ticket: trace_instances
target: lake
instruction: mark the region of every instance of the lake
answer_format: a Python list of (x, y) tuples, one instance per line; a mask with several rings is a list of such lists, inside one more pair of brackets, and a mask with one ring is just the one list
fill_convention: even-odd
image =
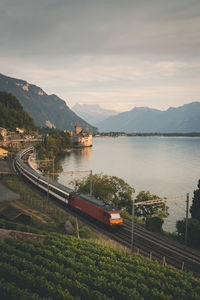
[(178, 137), (129, 137), (124, 136), (115, 138), (98, 137), (93, 139), (93, 147), (80, 150), (76, 150), (66, 154), (62, 162), (63, 172), (74, 171), (89, 171), (78, 174), (70, 175), (66, 173), (59, 175), (59, 182), (66, 185), (78, 176), (84, 176), (88, 174), (90, 169), (94, 173), (103, 173), (120, 177), (130, 184), (136, 191), (134, 196), (138, 194), (142, 190), (149, 191), (162, 197), (172, 198), (181, 196), (181, 199), (173, 200), (167, 202), (169, 209), (170, 216), (165, 220), (164, 229), (171, 231), (175, 231), (175, 225), (177, 220), (182, 219), (185, 215), (185, 209), (186, 193), (190, 194), (190, 206), (192, 202), (193, 190), (197, 188), (197, 184), (200, 177), (200, 138)]

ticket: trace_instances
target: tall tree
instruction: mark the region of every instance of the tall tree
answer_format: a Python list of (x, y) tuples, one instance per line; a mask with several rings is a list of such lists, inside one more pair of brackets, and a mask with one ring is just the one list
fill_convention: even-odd
[(200, 179), (198, 182), (198, 189), (194, 191), (193, 201), (190, 209), (191, 217), (196, 219), (200, 221)]
[[(135, 211), (136, 215), (146, 221), (147, 218), (158, 217), (162, 219), (167, 216), (168, 216), (168, 208), (165, 203), (162, 203), (158, 204), (145, 205), (136, 206), (136, 207)], [(144, 202), (152, 200), (161, 199), (160, 197), (154, 194), (152, 194), (148, 191), (141, 191), (137, 196), (135, 202), (136, 203), (140, 202)]]
[(87, 176), (81, 181), (77, 181), (77, 189), (79, 192), (88, 193), (90, 192), (90, 185), (92, 180), (92, 194), (97, 198), (99, 198), (107, 204), (115, 206), (119, 208), (119, 209), (124, 208), (128, 210), (129, 211), (131, 211), (132, 201), (132, 193), (134, 192), (134, 188), (133, 188), (121, 178), (115, 176), (111, 176), (105, 175), (101, 173), (102, 174), (96, 174)]

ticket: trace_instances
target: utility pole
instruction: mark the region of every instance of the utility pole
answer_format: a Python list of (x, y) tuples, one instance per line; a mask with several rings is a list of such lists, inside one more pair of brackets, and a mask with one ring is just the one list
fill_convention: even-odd
[(54, 171), (55, 167), (54, 164), (54, 159), (56, 158), (53, 158), (53, 181), (54, 179)]
[[(136, 202), (133, 198), (132, 215), (132, 222), (131, 239), (131, 251), (133, 251), (134, 247), (134, 226), (135, 210), (135, 206), (145, 205), (162, 204), (167, 202), (165, 201), (171, 200), (183, 199), (183, 196), (177, 196), (179, 197), (169, 198), (166, 200), (166, 198), (164, 199), (160, 198), (146, 201)], [(187, 194), (188, 200), (188, 205), (186, 210), (187, 212), (187, 216), (188, 216), (189, 198), (189, 194)]]
[(48, 172), (48, 184), (47, 197), (47, 202), (49, 202), (49, 170)]
[(92, 196), (92, 169), (90, 172), (90, 196)]
[(131, 237), (131, 251), (133, 251), (134, 245), (134, 219), (135, 215), (134, 217), (135, 213), (135, 199), (133, 199), (132, 208), (132, 222)]
[(186, 200), (186, 215), (185, 230), (185, 244), (187, 244), (188, 232), (188, 222), (189, 208), (189, 193), (187, 193)]

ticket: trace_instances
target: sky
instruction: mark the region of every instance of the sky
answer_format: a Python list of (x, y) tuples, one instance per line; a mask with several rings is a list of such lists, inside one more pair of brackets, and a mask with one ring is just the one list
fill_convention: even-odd
[(0, 0), (0, 73), (8, 76), (25, 80), (40, 87), (48, 94), (55, 94), (63, 99), (71, 108), (75, 103), (84, 104), (98, 104), (105, 108), (126, 111), (136, 107), (146, 106), (163, 110), (195, 101), (200, 101), (200, 0), (41, 0)]

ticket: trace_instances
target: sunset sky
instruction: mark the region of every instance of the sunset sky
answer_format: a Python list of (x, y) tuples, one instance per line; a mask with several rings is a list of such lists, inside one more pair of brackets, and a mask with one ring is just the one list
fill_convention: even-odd
[(125, 111), (137, 106), (146, 106), (161, 109), (166, 109), (171, 106), (179, 106), (194, 101), (200, 101), (200, 0), (194, 0), (38, 0), (0, 0), (0, 73), (8, 76), (22, 79), (39, 86), (48, 94), (54, 93), (66, 101), (70, 107), (76, 103), (93, 104), (97, 103), (106, 108)]

